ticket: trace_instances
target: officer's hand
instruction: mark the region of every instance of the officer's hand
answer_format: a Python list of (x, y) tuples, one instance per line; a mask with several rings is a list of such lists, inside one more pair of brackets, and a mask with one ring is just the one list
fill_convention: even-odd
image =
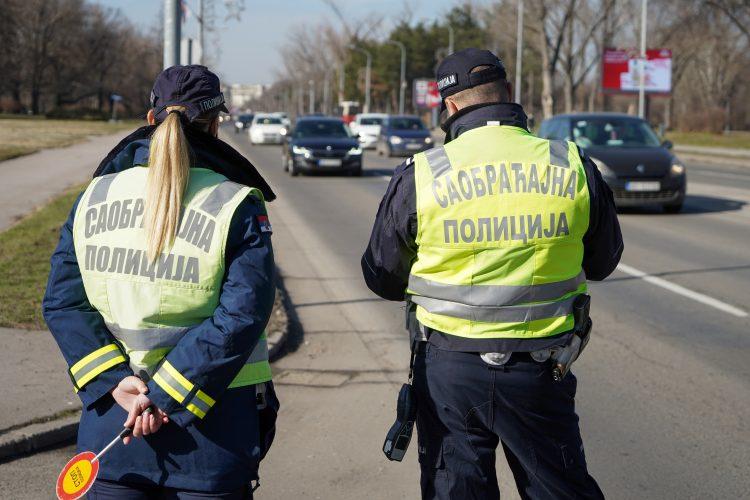
[(133, 402), (139, 394), (145, 394), (149, 391), (146, 385), (138, 376), (128, 376), (121, 380), (119, 384), (111, 391), (111, 394), (115, 400), (126, 412), (130, 412), (133, 405)]
[[(144, 394), (140, 394), (134, 399), (133, 404), (128, 414), (128, 417), (124, 424), (125, 427), (133, 427), (132, 437), (139, 438), (146, 435), (152, 434), (158, 431), (164, 423), (168, 422), (168, 417), (163, 411), (153, 406), (148, 397)], [(131, 437), (127, 437), (123, 440), (126, 445), (130, 442)], [(144, 411), (151, 406), (152, 411), (146, 412)]]

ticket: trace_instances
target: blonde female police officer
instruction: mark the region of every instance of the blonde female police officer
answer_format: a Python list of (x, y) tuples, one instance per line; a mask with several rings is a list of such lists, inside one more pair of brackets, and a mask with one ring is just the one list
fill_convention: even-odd
[[(77, 444), (80, 450), (100, 450), (121, 425), (134, 426), (133, 440), (103, 457), (99, 477), (89, 495), (92, 499), (191, 498), (252, 498), (251, 482), (258, 479), (258, 466), (273, 438), (277, 401), (273, 391), (264, 329), (271, 313), (275, 293), (271, 230), (263, 203), (275, 196), (248, 160), (217, 138), (219, 111), (226, 111), (218, 78), (204, 66), (174, 66), (160, 73), (153, 88), (147, 125), (123, 140), (102, 162), (90, 184), (74, 205), (51, 261), (51, 271), (43, 306), (44, 316), (68, 364), (70, 378), (84, 405)], [(150, 405), (154, 412), (140, 415)]]

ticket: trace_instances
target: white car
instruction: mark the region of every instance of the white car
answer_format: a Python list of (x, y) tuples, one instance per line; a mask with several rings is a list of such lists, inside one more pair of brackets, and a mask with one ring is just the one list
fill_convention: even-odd
[(281, 118), (272, 114), (256, 114), (251, 124), (249, 131), (250, 140), (252, 144), (281, 144), (286, 131), (286, 126)]
[(375, 148), (383, 124), (389, 115), (380, 113), (363, 113), (356, 115), (355, 119), (350, 125), (351, 132), (359, 135), (359, 141), (362, 148), (369, 149)]
[(291, 125), (291, 122), (289, 118), (287, 113), (283, 112), (273, 112), (275, 113), (270, 113), (274, 116), (276, 116), (282, 119), (283, 124), (289, 129)]

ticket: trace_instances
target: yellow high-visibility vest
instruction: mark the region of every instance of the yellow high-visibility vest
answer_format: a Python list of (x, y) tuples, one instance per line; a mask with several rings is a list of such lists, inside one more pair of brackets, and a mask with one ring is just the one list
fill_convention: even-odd
[[(91, 182), (79, 202), (73, 228), (75, 248), (87, 296), (90, 302), (102, 315), (108, 328), (122, 349), (115, 344), (100, 349), (85, 363), (97, 369), (82, 368), (71, 373), (78, 387), (82, 387), (116, 357), (125, 354), (134, 373), (150, 376), (177, 400), (183, 402), (194, 385), (166, 361), (155, 373), (156, 368), (189, 328), (212, 316), (218, 304), (225, 270), (225, 245), (234, 211), (248, 195), (263, 199), (260, 191), (229, 181), (223, 176), (208, 169), (192, 168), (183, 201), (183, 214), (174, 244), (153, 262), (149, 262), (146, 252), (146, 237), (143, 229), (144, 197), (148, 168), (137, 166), (121, 172), (100, 177)], [(272, 379), (265, 333), (230, 387), (238, 387), (259, 384)], [(213, 404), (213, 398), (197, 390), (197, 396), (186, 407), (201, 417)], [(76, 380), (78, 371), (90, 379)]]
[(467, 131), (446, 145), (416, 155), (414, 159), (418, 228), (416, 240), (418, 251), (410, 273), (408, 293), (417, 305), (417, 318), (423, 325), (447, 334), (468, 338), (539, 338), (552, 336), (573, 329), (572, 304), (576, 296), (586, 292), (586, 279), (582, 269), (583, 249), (582, 239), (589, 225), (589, 196), (585, 172), (575, 144), (565, 141), (550, 141), (538, 138), (520, 127), (489, 125)]

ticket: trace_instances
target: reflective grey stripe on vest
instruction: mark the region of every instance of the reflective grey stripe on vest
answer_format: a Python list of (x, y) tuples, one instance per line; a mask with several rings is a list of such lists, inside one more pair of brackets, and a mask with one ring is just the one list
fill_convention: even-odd
[(245, 186), (231, 181), (223, 181), (211, 192), (201, 205), (199, 208), (214, 217), (218, 216), (218, 215), (224, 205), (228, 203)]
[(434, 178), (438, 178), (452, 169), (452, 166), (443, 146), (439, 146), (429, 150), (424, 153)]
[(568, 142), (564, 140), (549, 140), (550, 159), (549, 162), (552, 165), (568, 168), (570, 166), (568, 154)]
[(106, 201), (109, 188), (117, 173), (111, 173), (103, 176), (99, 178), (93, 188), (88, 202), (88, 206), (92, 206), (99, 203)]
[(468, 305), (481, 306), (499, 306), (525, 304), (531, 302), (553, 301), (569, 293), (576, 291), (580, 285), (586, 281), (585, 274), (582, 270), (577, 276), (566, 280), (547, 284), (527, 285), (460, 285), (446, 284), (426, 279), (410, 274), (408, 288), (415, 293), (424, 296)]
[(264, 361), (268, 361), (269, 357), (268, 352), (268, 346), (266, 338), (261, 338), (246, 362), (246, 364), (250, 364)]
[(153, 328), (133, 329), (123, 328), (114, 323), (107, 322), (107, 327), (116, 339), (124, 344), (129, 350), (146, 351), (166, 347), (174, 347), (189, 328), (190, 327), (171, 327)]
[(415, 295), (410, 299), (431, 313), (457, 318), (488, 323), (524, 323), (536, 320), (566, 316), (572, 313), (572, 305), (576, 295), (560, 301), (544, 303), (499, 307), (475, 306)]

